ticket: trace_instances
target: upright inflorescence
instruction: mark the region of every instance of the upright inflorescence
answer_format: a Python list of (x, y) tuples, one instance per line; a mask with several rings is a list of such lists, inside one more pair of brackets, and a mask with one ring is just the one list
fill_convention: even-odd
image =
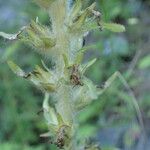
[[(84, 76), (85, 71), (92, 65), (96, 62), (96, 58), (86, 63), (82, 63), (82, 61), (85, 50), (83, 47), (83, 39), (88, 33), (90, 31), (94, 29), (101, 29), (105, 28), (117, 32), (121, 32), (125, 30), (122, 25), (104, 23), (101, 19), (101, 13), (95, 10), (96, 4), (95, 2), (88, 7), (83, 9), (83, 0), (77, 0), (73, 3), (69, 0), (34, 0), (37, 4), (49, 14), (51, 25), (52, 26), (48, 27), (41, 25), (37, 17), (36, 21), (33, 21), (28, 25), (22, 28), (18, 33), (14, 34), (7, 34), (0, 31), (0, 35), (7, 39), (12, 40), (20, 40), (30, 45), (38, 52), (42, 54), (46, 55), (47, 58), (51, 58), (55, 65), (53, 69), (48, 68), (42, 60), (42, 67), (36, 66), (32, 72), (26, 73), (12, 61), (8, 61), (8, 63), (13, 72), (22, 77), (30, 81), (44, 93), (45, 97), (43, 103), (43, 109), (44, 115), (48, 128), (48, 132), (40, 135), (42, 137), (50, 137), (52, 143), (56, 145), (60, 148), (64, 148), (66, 150), (79, 150), (80, 147), (77, 143), (75, 134), (77, 129), (78, 122), (77, 121), (76, 114), (95, 99), (101, 94), (100, 90), (91, 80)], [(91, 145), (92, 146), (81, 146), (84, 149), (95, 150), (99, 147)], [(49, 96), (52, 100), (53, 106), (49, 106)]]

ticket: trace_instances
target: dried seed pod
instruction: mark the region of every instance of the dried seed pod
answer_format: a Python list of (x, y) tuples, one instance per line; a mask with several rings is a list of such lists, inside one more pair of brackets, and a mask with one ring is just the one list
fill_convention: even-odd
[(64, 125), (63, 126), (62, 125), (58, 131), (57, 137), (55, 142), (54, 143), (55, 145), (61, 149), (63, 148), (66, 143), (65, 142), (66, 138), (68, 138), (67, 132), (66, 128), (68, 128), (68, 126)]
[(81, 81), (81, 75), (78, 68), (78, 65), (73, 65), (72, 68), (71, 75), (70, 76), (70, 80), (72, 84), (76, 86), (77, 85), (83, 86), (83, 83)]

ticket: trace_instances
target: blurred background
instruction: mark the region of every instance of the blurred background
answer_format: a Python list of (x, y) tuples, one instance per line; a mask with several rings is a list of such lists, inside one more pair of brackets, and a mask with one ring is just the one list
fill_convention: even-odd
[[(103, 20), (107, 22), (114, 22), (123, 24), (126, 28), (126, 32), (117, 34), (109, 31), (103, 31), (101, 32), (98, 30), (89, 34), (85, 41), (86, 45), (94, 44), (94, 48), (88, 50), (85, 56), (85, 61), (86, 61), (97, 56), (98, 60), (87, 72), (87, 76), (96, 84), (100, 86), (116, 71), (120, 71), (123, 76), (126, 80), (135, 96), (137, 102), (138, 102), (142, 115), (142, 119), (144, 123), (144, 130), (139, 122), (134, 103), (129, 91), (118, 77), (107, 90), (95, 101), (78, 115), (78, 118), (81, 125), (78, 134), (79, 139), (91, 137), (99, 143), (104, 150), (150, 150), (150, 66), (150, 16), (150, 0), (97, 0), (97, 8), (102, 14)], [(6, 60), (11, 59), (24, 68), (29, 71), (33, 69), (36, 64), (41, 64), (41, 56), (28, 46), (18, 42), (13, 43), (0, 38), (0, 150), (45, 150), (50, 149), (55, 150), (56, 148), (50, 145), (47, 139), (41, 139), (38, 134), (45, 132), (47, 127), (45, 125), (44, 120), (42, 115), (37, 115), (37, 113), (41, 108), (43, 97), (42, 93), (29, 83), (13, 74), (7, 65)], [(41, 22), (46, 25), (50, 24), (47, 14), (29, 0), (0, 0), (0, 30), (9, 33), (15, 33), (23, 26), (27, 24), (38, 16), (40, 21)], [(87, 0), (87, 3), (92, 3), (92, 0)]]

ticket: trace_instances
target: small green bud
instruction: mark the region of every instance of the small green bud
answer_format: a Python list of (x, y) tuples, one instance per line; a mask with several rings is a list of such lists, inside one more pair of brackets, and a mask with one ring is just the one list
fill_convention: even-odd
[(69, 28), (74, 31), (75, 30), (81, 29), (85, 22), (86, 22), (86, 18), (87, 20), (88, 18), (92, 13), (92, 11), (95, 7), (96, 5), (94, 2), (92, 5), (87, 8), (82, 12), (81, 13), (80, 15), (76, 17), (76, 18), (73, 22), (72, 26)]
[(57, 86), (53, 83), (54, 81), (52, 83), (52, 73), (49, 72), (51, 71), (48, 72), (44, 70), (38, 66), (35, 67), (37, 68), (33, 71), (29, 73), (25, 73), (22, 69), (13, 62), (12, 61), (8, 61), (8, 64), (12, 71), (19, 76), (29, 80), (35, 85), (46, 92), (53, 92), (55, 91)]
[(47, 50), (48, 49), (54, 47), (56, 44), (56, 39), (53, 39), (49, 37), (40, 37), (40, 40), (43, 42), (41, 43), (42, 45), (40, 46)]
[(39, 50), (40, 50), (41, 53), (45, 53), (44, 52), (49, 50), (56, 45), (56, 40), (53, 36), (52, 38), (52, 33), (51, 35), (50, 30), (36, 22), (32, 21), (30, 25), (27, 29), (27, 31), (26, 29), (27, 35), (23, 36), (22, 40), (29, 43), (30, 44)]
[(76, 0), (76, 1), (72, 9), (71, 13), (70, 18), (73, 20), (78, 16), (82, 8), (82, 0)]

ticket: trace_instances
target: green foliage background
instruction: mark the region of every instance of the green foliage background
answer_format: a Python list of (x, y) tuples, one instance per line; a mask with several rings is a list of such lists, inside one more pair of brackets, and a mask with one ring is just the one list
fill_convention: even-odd
[[(98, 31), (91, 33), (85, 40), (87, 45), (94, 44), (94, 47), (87, 52), (85, 59), (89, 59), (95, 56), (99, 59), (97, 62), (86, 74), (96, 83), (100, 86), (116, 71), (119, 70), (127, 80), (131, 88), (135, 94), (141, 109), (145, 126), (145, 130), (148, 130), (148, 124), (150, 117), (150, 102), (149, 100), (150, 96), (148, 90), (150, 89), (149, 82), (149, 76), (150, 58), (149, 49), (150, 37), (149, 39), (150, 27), (149, 10), (150, 4), (148, 0), (97, 0), (97, 8), (101, 11), (103, 20), (124, 24), (126, 27), (126, 33), (120, 34), (116, 34), (105, 31), (100, 32)], [(50, 147), (47, 139), (40, 139), (39, 134), (44, 132), (46, 128), (42, 115), (37, 116), (37, 113), (40, 109), (43, 98), (41, 92), (36, 90), (33, 86), (26, 81), (16, 77), (7, 66), (6, 60), (10, 59), (15, 61), (18, 64), (22, 64), (22, 67), (29, 71), (33, 68), (35, 64), (41, 64), (39, 56), (31, 48), (17, 42), (13, 43), (4, 40), (0, 37), (0, 144), (0, 149), (7, 150), (15, 150), (19, 149), (30, 150), (42, 150), (47, 149)], [(141, 131), (132, 102), (127, 90), (119, 80), (115, 80), (107, 91), (96, 101), (79, 114), (79, 118), (81, 125), (78, 135), (80, 138), (92, 136), (94, 137), (104, 129), (117, 127), (118, 128), (126, 126), (127, 127), (126, 131), (123, 135), (123, 144), (126, 147), (131, 147), (137, 139), (133, 136), (132, 141), (128, 141), (129, 133), (140, 134)], [(11, 33), (17, 31), (21, 26), (25, 25), (38, 16), (40, 21), (45, 24), (50, 25), (47, 14), (44, 11), (40, 9), (29, 0), (24, 1), (10, 0), (5, 1), (0, 1), (0, 30)], [(113, 146), (109, 142), (102, 143), (102, 147), (113, 150)], [(42, 57), (50, 64), (45, 56)], [(87, 1), (91, 4), (92, 0)], [(96, 52), (92, 50), (96, 48)], [(55, 149), (53, 146), (51, 149)]]

